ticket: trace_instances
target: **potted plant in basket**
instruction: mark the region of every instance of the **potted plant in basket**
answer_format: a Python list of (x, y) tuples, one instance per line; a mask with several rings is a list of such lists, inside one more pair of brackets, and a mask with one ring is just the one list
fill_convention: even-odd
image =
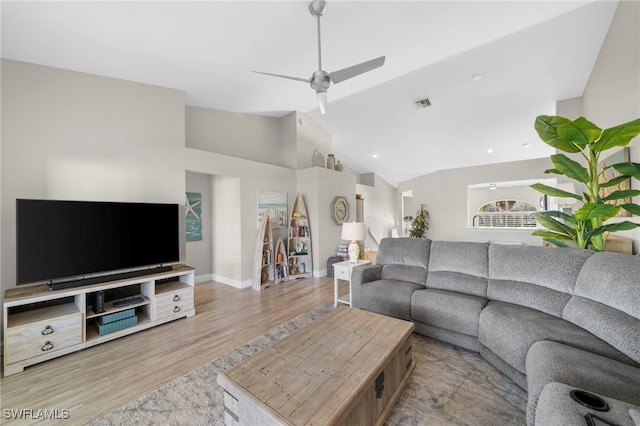
[[(612, 201), (629, 199), (640, 195), (640, 190), (617, 190), (606, 196), (601, 196), (601, 188), (614, 187), (624, 180), (632, 178), (640, 180), (640, 163), (626, 162), (600, 167), (600, 154), (615, 147), (626, 147), (640, 132), (640, 118), (603, 130), (583, 117), (572, 121), (564, 117), (540, 115), (535, 119), (535, 128), (542, 141), (562, 152), (580, 154), (586, 162), (586, 166), (561, 153), (550, 156), (554, 168), (545, 171), (545, 173), (563, 175), (586, 186), (586, 191), (582, 194), (575, 194), (542, 184), (533, 184), (533, 188), (545, 195), (566, 198), (573, 198), (583, 203), (579, 209), (570, 214), (557, 211), (546, 211), (535, 214), (537, 221), (545, 228), (532, 233), (557, 246), (567, 247), (566, 241), (573, 241), (578, 248), (588, 248), (598, 251), (604, 251), (608, 233), (640, 227), (640, 223), (636, 223), (626, 220), (621, 222), (605, 223), (609, 218), (615, 217), (622, 208), (633, 215), (640, 215), (640, 206), (631, 202), (615, 205)], [(607, 180), (604, 172), (611, 167), (618, 172), (618, 176)]]

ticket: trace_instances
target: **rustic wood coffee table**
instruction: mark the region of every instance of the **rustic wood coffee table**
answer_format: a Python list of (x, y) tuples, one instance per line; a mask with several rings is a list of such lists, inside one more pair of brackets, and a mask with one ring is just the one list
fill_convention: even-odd
[(378, 425), (383, 423), (414, 368), (410, 336), (414, 328), (413, 323), (347, 307), (340, 307), (218, 376), (218, 384), (224, 388), (225, 424), (233, 425)]

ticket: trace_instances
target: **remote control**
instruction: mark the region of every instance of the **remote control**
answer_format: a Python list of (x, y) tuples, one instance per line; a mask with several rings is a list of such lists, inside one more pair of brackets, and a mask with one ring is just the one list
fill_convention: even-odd
[(140, 303), (144, 301), (143, 297), (137, 296), (135, 297), (114, 302), (113, 305), (116, 308), (127, 306)]

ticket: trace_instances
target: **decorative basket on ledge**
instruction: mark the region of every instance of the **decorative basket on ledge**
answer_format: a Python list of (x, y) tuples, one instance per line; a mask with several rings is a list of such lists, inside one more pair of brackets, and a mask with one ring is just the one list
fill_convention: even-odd
[(320, 167), (325, 168), (325, 163), (324, 156), (316, 149), (313, 154), (312, 157), (312, 166), (315, 167)]

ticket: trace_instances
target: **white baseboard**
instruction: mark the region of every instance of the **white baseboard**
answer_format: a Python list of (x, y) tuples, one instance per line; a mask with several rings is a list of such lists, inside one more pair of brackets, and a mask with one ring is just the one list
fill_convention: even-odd
[(252, 279), (242, 281), (233, 279), (223, 276), (215, 274), (212, 274), (212, 280), (241, 289), (251, 287), (253, 283)]

